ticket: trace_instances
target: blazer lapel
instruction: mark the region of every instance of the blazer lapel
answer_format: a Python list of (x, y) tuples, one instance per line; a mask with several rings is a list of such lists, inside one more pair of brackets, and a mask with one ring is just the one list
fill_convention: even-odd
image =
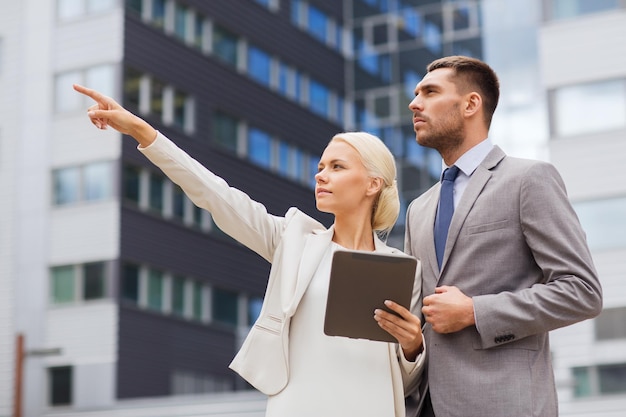
[(492, 175), (491, 169), (497, 165), (505, 156), (504, 152), (496, 145), (494, 148), (487, 156), (483, 162), (479, 165), (471, 176), (470, 180), (454, 213), (451, 223), (443, 258), (441, 270), (445, 268), (448, 258), (453, 249), (462, 227), (475, 202)]
[(306, 241), (301, 255), (296, 282), (295, 290), (286, 312), (289, 317), (293, 316), (301, 299), (326, 251), (330, 245), (334, 232), (334, 226), (329, 227), (331, 228), (319, 232), (315, 231), (306, 237)]

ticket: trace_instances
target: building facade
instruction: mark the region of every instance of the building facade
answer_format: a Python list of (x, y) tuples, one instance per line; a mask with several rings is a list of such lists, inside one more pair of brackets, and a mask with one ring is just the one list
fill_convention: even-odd
[(626, 286), (624, 279), (626, 272), (626, 176), (621, 168), (626, 150), (626, 12), (626, 3), (619, 1), (553, 1), (544, 1), (544, 19), (539, 36), (539, 48), (542, 78), (549, 104), (550, 158), (562, 174), (572, 201), (583, 226), (603, 285), (605, 306), (599, 317), (554, 332), (551, 339), (559, 391), (561, 416), (612, 417), (623, 416), (626, 408)]

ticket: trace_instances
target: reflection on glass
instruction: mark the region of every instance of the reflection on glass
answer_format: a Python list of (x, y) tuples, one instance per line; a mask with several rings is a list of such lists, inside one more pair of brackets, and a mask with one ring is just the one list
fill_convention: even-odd
[(73, 266), (63, 266), (61, 267), (55, 267), (51, 269), (52, 283), (52, 303), (62, 303), (73, 302), (75, 298), (75, 274)]
[(329, 92), (328, 88), (314, 80), (309, 80), (309, 105), (311, 110), (321, 116), (327, 117), (329, 112), (328, 109), (330, 92)]
[(557, 19), (573, 17), (586, 14), (594, 13), (607, 10), (616, 9), (620, 7), (620, 0), (552, 0), (552, 18)]
[(180, 316), (184, 316), (185, 298), (185, 279), (181, 277), (174, 277), (172, 281), (171, 304), (173, 314)]
[(80, 95), (74, 92), (72, 86), (73, 84), (82, 82), (82, 74), (78, 71), (72, 71), (57, 75), (55, 81), (55, 108), (57, 112), (66, 112), (81, 109), (83, 101)]
[(85, 11), (85, 7), (84, 0), (57, 0), (57, 10), (58, 18), (61, 20), (71, 19), (84, 15)]
[(186, 6), (176, 3), (175, 10), (174, 29), (174, 33), (178, 38), (182, 40), (186, 40), (187, 30), (187, 21), (188, 9)]
[(269, 54), (259, 48), (252, 46), (248, 46), (248, 67), (247, 71), (249, 76), (258, 82), (269, 87), (270, 81), (270, 64), (271, 62)]
[(162, 309), (163, 301), (163, 272), (155, 270), (150, 270), (148, 276), (148, 287), (147, 291), (148, 299), (148, 308), (159, 311)]
[(233, 66), (237, 66), (237, 36), (218, 26), (215, 25), (213, 35), (213, 51), (216, 57)]
[(238, 122), (236, 118), (218, 112), (214, 114), (213, 121), (213, 135), (215, 143), (233, 152), (237, 152)]
[(77, 167), (72, 167), (55, 170), (53, 173), (54, 189), (54, 203), (57, 205), (63, 205), (78, 202), (80, 198), (80, 169)]
[(83, 190), (83, 199), (87, 201), (102, 200), (112, 196), (112, 166), (110, 162), (101, 162), (88, 165), (84, 167)]
[(137, 304), (139, 300), (139, 267), (135, 265), (125, 264), (123, 268), (122, 275), (122, 281), (121, 296), (123, 300), (130, 301)]
[(115, 96), (115, 66), (107, 64), (88, 68), (85, 73), (85, 84), (107, 96)]
[(124, 199), (131, 201), (139, 205), (140, 197), (140, 171), (137, 167), (125, 166), (123, 176), (123, 193)]
[(150, 175), (149, 188), (149, 205), (150, 209), (160, 212), (162, 211), (164, 203), (164, 187), (165, 179), (159, 175), (154, 174)]
[(309, 33), (310, 33), (321, 42), (326, 43), (327, 41), (328, 21), (328, 17), (320, 10), (316, 7), (309, 4), (308, 11), (308, 21), (307, 28)]
[(238, 294), (235, 292), (218, 288), (213, 288), (212, 293), (212, 317), (215, 321), (235, 326), (238, 324)]
[(153, 24), (157, 27), (162, 28), (164, 27), (165, 19), (165, 0), (152, 0), (152, 13), (151, 20)]
[(83, 267), (83, 299), (85, 300), (100, 299), (105, 297), (105, 263), (101, 262), (87, 263)]
[(250, 128), (248, 132), (248, 156), (252, 162), (253, 162), (264, 167), (269, 167), (271, 164), (271, 139), (269, 134), (257, 128)]

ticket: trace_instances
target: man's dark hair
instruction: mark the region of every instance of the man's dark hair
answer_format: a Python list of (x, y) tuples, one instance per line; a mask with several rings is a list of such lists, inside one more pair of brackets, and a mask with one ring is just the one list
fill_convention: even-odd
[(464, 56), (448, 56), (436, 60), (430, 63), (427, 68), (428, 73), (437, 69), (446, 68), (450, 68), (454, 70), (455, 78), (451, 80), (456, 84), (458, 91), (462, 94), (472, 91), (479, 93), (483, 100), (486, 126), (489, 127), (499, 99), (499, 82), (497, 76), (491, 67), (482, 61), (475, 58)]

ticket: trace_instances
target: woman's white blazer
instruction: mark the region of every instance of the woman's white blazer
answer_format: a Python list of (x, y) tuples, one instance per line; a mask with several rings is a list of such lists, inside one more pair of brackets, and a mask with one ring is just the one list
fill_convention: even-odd
[[(270, 215), (263, 205), (250, 199), (248, 195), (237, 189), (231, 187), (221, 178), (211, 172), (160, 133), (154, 143), (144, 148), (137, 148), (174, 182), (179, 185), (195, 204), (209, 211), (220, 229), (264, 258), (272, 264), (261, 312), (230, 367), (260, 391), (268, 395), (278, 394), (289, 382), (289, 324), (309, 283), (332, 239), (333, 228), (327, 228), (296, 208), (290, 208), (284, 217)], [(393, 388), (397, 410), (404, 410), (404, 393), (409, 392), (419, 383), (424, 363), (425, 352), (421, 354), (415, 362), (407, 362), (397, 344), (389, 343), (389, 357), (392, 373)], [(374, 235), (376, 251), (401, 256), (408, 256), (399, 250), (387, 246)], [(421, 269), (418, 265), (412, 305), (416, 306), (421, 294)]]

